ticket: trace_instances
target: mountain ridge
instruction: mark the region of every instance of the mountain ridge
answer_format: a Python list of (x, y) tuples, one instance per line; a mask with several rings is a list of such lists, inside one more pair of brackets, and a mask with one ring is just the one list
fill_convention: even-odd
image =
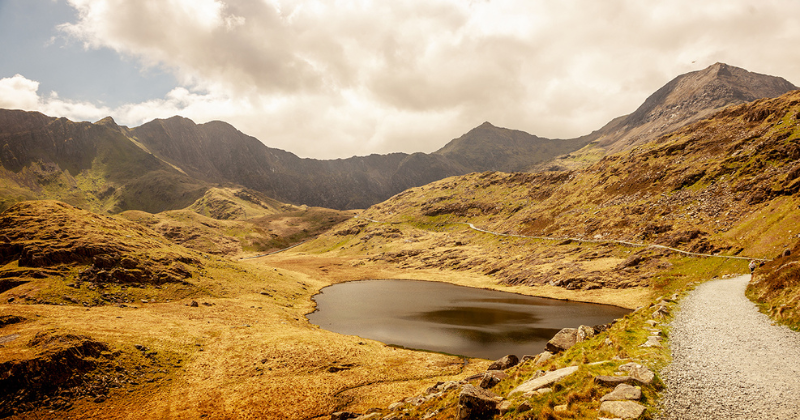
[[(728, 106), (736, 105), (764, 98), (773, 98), (800, 88), (782, 78), (756, 73), (723, 63), (718, 62), (702, 70), (693, 71), (676, 77), (652, 94), (633, 113), (615, 118), (601, 128), (581, 138), (587, 141), (588, 145), (569, 156), (556, 159), (555, 164), (563, 168), (584, 166), (588, 163), (595, 162), (605, 155), (632, 149), (692, 123), (708, 117)], [(576, 163), (578, 155), (582, 157), (583, 163)]]
[(486, 121), (432, 153), (396, 153), (325, 160), (301, 158), (291, 152), (268, 147), (260, 140), (245, 134), (226, 122), (215, 121), (199, 124), (180, 116), (154, 120), (133, 128), (120, 126), (110, 116), (92, 124), (20, 111), (0, 110), (0, 159), (4, 176), (14, 187), (6, 187), (4, 203), (40, 197), (62, 200), (106, 212), (133, 210), (159, 211), (182, 208), (200, 197), (212, 185), (238, 185), (263, 193), (283, 202), (339, 209), (366, 208), (403, 191), (451, 176), (487, 171), (530, 172), (584, 167), (611, 153), (627, 150), (715, 112), (729, 105), (782, 93), (797, 87), (781, 78), (756, 74), (720, 62), (705, 69), (679, 76), (653, 94), (632, 114), (616, 118), (597, 131), (575, 139), (546, 139), (519, 130), (497, 127)]

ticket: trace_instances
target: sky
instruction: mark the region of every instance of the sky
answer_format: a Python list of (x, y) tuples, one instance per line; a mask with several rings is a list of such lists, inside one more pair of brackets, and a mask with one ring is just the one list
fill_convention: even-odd
[(595, 131), (612, 119), (632, 112), (651, 94), (676, 76), (721, 62), (759, 73), (775, 75), (800, 85), (800, 0), (556, 0), (337, 0), (0, 0), (0, 108), (30, 110), (78, 121), (96, 121), (110, 115), (121, 125), (137, 126), (154, 119), (180, 115), (201, 123), (222, 119), (267, 145), (305, 157), (327, 159), (391, 152), (432, 152), (485, 121), (548, 138), (572, 138)]

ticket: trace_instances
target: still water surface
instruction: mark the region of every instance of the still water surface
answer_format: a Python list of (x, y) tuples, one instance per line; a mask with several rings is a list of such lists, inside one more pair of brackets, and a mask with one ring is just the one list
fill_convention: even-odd
[(325, 329), (339, 333), (358, 336), (409, 348), (422, 349), (481, 358), (496, 359), (508, 354), (522, 355), (540, 353), (549, 339), (562, 328), (603, 324), (626, 315), (630, 310), (613, 306), (562, 301), (466, 287), (436, 282), (404, 280), (369, 280), (337, 284), (325, 288), (316, 296), (317, 310), (307, 316), (310, 322)]

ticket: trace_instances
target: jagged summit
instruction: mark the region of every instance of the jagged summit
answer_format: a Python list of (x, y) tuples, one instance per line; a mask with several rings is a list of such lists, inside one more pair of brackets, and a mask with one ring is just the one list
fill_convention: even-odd
[(97, 125), (101, 125), (111, 127), (118, 127), (118, 126), (112, 116), (108, 116), (100, 120), (95, 123)]
[(549, 160), (556, 156), (576, 150), (588, 142), (581, 139), (565, 140), (554, 140), (540, 137), (518, 130), (514, 130), (495, 126), (487, 121), (458, 138), (452, 140), (442, 148), (434, 153), (452, 160), (465, 168), (465, 172), (498, 170), (509, 172), (529, 170), (532, 166)]
[(723, 63), (716, 63), (703, 70), (695, 71), (677, 77), (655, 92), (634, 112), (611, 122), (590, 136), (595, 141), (609, 153), (619, 152), (653, 140), (662, 135), (704, 118), (725, 107), (764, 98), (773, 98), (799, 88), (783, 78), (755, 73)]

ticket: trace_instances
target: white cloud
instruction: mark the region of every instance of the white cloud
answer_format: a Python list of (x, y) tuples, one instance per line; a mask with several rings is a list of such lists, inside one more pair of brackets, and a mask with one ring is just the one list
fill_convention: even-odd
[(800, 77), (800, 24), (800, 2), (781, 0), (762, 2), (720, 0), (696, 1), (569, 0), (557, 2), (541, 0), (408, 0), (401, 2), (357, 0), (326, 1), (322, 0), (67, 0), (80, 13), (77, 21), (60, 26), (64, 32), (91, 48), (109, 48), (148, 66), (159, 66), (173, 71), (182, 85), (162, 98), (112, 109), (35, 96), (36, 88), (22, 80), (13, 91), (17, 102), (84, 116), (106, 111), (123, 124), (136, 125), (153, 118), (179, 114), (200, 122), (223, 119), (270, 145), (306, 156), (329, 158), (371, 153), (431, 151), (484, 121), (548, 137), (566, 138), (586, 134), (617, 116), (633, 111), (646, 97), (675, 76), (722, 61), (748, 70), (783, 76), (797, 84)]
[(37, 92), (39, 83), (28, 79), (18, 74), (12, 77), (0, 79), (0, 108), (29, 110), (33, 110), (37, 109), (39, 100)]
[(80, 102), (60, 99), (56, 92), (51, 92), (49, 96), (41, 97), (38, 93), (39, 82), (28, 79), (18, 74), (12, 77), (0, 79), (0, 108), (25, 110), (30, 111), (39, 111), (49, 115), (69, 118), (75, 120), (96, 120), (108, 115), (112, 112), (107, 108), (86, 102)]

